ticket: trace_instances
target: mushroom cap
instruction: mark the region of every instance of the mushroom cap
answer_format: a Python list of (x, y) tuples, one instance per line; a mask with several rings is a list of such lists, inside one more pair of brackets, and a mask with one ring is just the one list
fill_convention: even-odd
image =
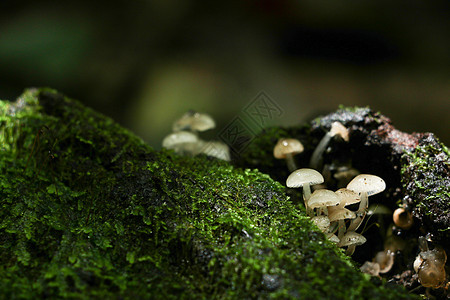
[(346, 188), (342, 188), (338, 190), (334, 193), (339, 197), (340, 201), (340, 206), (346, 206), (352, 204), (357, 203), (361, 201), (361, 197), (356, 193), (353, 191)]
[(376, 262), (380, 265), (380, 269), (379, 273), (386, 273), (390, 271), (394, 263), (394, 253), (389, 250), (384, 250), (386, 251), (380, 251), (375, 255), (374, 262)]
[(278, 159), (285, 159), (288, 154), (293, 155), (299, 154), (299, 153), (303, 152), (304, 148), (302, 144), (299, 140), (290, 138), (285, 138), (287, 139), (279, 139), (273, 150), (274, 157)]
[(332, 242), (336, 243), (336, 244), (340, 242), (339, 238), (334, 234), (332, 233), (326, 233), (326, 237)]
[(334, 206), (339, 205), (340, 201), (339, 197), (332, 191), (324, 189), (320, 189), (313, 192), (308, 202), (308, 206), (312, 209), (321, 207)]
[(194, 134), (190, 132), (186, 131), (177, 131), (179, 132), (172, 133), (165, 137), (162, 143), (163, 148), (172, 149), (176, 148), (177, 145), (188, 143), (196, 143), (199, 141), (198, 137)]
[(378, 276), (380, 272), (380, 266), (378, 263), (374, 262), (366, 261), (360, 268), (361, 272), (374, 276)]
[(341, 123), (336, 121), (337, 122), (333, 122), (331, 126), (330, 133), (331, 136), (339, 135), (344, 141), (348, 142), (349, 140), (349, 133), (347, 128)]
[(343, 207), (335, 207), (332, 206), (328, 207), (328, 217), (330, 221), (331, 222), (339, 220), (348, 219), (352, 219), (356, 218), (356, 214), (354, 212), (347, 209)]
[(307, 168), (303, 168), (295, 171), (291, 173), (288, 177), (286, 182), (286, 186), (291, 188), (295, 188), (303, 186), (304, 184), (308, 184), (312, 185), (319, 184), (324, 182), (324, 179), (322, 175), (317, 171), (313, 169)]
[(385, 181), (381, 178), (375, 175), (365, 174), (360, 174), (353, 179), (347, 186), (346, 188), (358, 193), (366, 192), (368, 196), (376, 194), (381, 192), (385, 190), (386, 186)]
[(227, 161), (230, 161), (230, 154), (228, 145), (222, 142), (218, 141), (210, 141), (203, 144), (202, 145), (200, 150), (199, 148), (199, 153), (201, 153)]
[(326, 216), (316, 216), (312, 218), (311, 217), (311, 221), (323, 232), (324, 232), (328, 229), (330, 225), (330, 221), (328, 217)]
[(361, 245), (365, 243), (367, 241), (365, 237), (353, 231), (349, 231), (342, 237), (338, 245), (338, 247), (341, 247), (353, 245)]
[(411, 228), (414, 222), (413, 219), (412, 214), (407, 210), (403, 208), (398, 208), (394, 211), (393, 216), (393, 220), (395, 225), (401, 228), (406, 230)]
[(188, 129), (194, 131), (205, 131), (210, 129), (215, 128), (215, 122), (212, 117), (207, 114), (195, 112), (196, 111), (189, 111), (183, 115), (180, 119), (173, 124), (173, 131), (175, 132)]

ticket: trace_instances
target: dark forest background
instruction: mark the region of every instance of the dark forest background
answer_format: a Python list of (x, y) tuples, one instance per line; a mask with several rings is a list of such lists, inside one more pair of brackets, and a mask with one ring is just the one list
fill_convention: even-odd
[(207, 112), (218, 121), (216, 134), (238, 115), (250, 123), (241, 112), (263, 90), (284, 112), (271, 120), (272, 125), (295, 125), (337, 108), (339, 104), (364, 106), (368, 105), (390, 117), (398, 128), (405, 131), (433, 132), (449, 146), (450, 142), (450, 76), (449, 72), (450, 34), (449, 1), (361, 1), (309, 0), (176, 1), (172, 0), (140, 1), (16, 1), (0, 0), (0, 98), (13, 100), (27, 87), (48, 86), (59, 90), (104, 113), (135, 132), (158, 149), (161, 141), (171, 128), (171, 123), (189, 109)]

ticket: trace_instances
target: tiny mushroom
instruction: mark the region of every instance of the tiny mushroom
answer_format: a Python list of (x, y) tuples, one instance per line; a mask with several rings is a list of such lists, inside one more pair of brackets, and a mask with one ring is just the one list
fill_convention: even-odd
[(386, 273), (390, 271), (394, 263), (394, 253), (389, 250), (384, 250), (386, 251), (380, 251), (375, 255), (374, 262), (378, 263), (380, 267), (380, 269), (379, 273), (384, 274), (382, 273)]
[(379, 276), (380, 270), (380, 266), (378, 263), (374, 262), (366, 261), (360, 268), (361, 272), (368, 274), (372, 276)]
[(311, 196), (311, 185), (321, 184), (325, 181), (323, 177), (318, 171), (311, 169), (307, 168), (303, 168), (295, 171), (291, 173), (288, 177), (286, 181), (286, 186), (291, 188), (295, 188), (302, 187), (303, 189), (303, 196), (307, 212), (309, 214), (309, 209), (307, 203)]
[(189, 130), (194, 132), (198, 132), (205, 131), (210, 129), (215, 128), (215, 122), (209, 114), (200, 113), (191, 110), (183, 115), (180, 119), (173, 124), (173, 131), (175, 132), (185, 130)]
[(431, 250), (429, 250), (427, 242), (424, 237), (419, 237), (419, 246), (421, 251), (414, 262), (414, 269), (418, 275), (419, 281), (421, 285), (425, 287), (438, 288), (444, 285), (446, 281), (445, 265), (447, 258), (445, 251), (441, 248), (437, 247)]
[(394, 223), (396, 226), (401, 228), (407, 230), (411, 228), (413, 224), (413, 218), (411, 212), (410, 212), (406, 209), (402, 207), (400, 207), (395, 210), (393, 214), (393, 219)]
[(179, 132), (172, 133), (165, 137), (162, 143), (162, 146), (167, 149), (173, 149), (176, 153), (181, 154), (186, 153), (194, 154), (200, 140), (198, 139), (197, 135), (187, 131), (177, 131)]
[(330, 221), (327, 216), (316, 216), (310, 219), (322, 232), (326, 232), (328, 229), (330, 225)]
[(332, 191), (330, 190), (325, 189), (321, 189), (313, 192), (307, 204), (311, 211), (318, 207), (319, 211), (318, 215), (323, 214), (327, 214), (327, 207), (339, 205), (340, 201), (339, 197)]
[(361, 198), (359, 208), (356, 212), (357, 216), (351, 223), (348, 230), (354, 231), (359, 227), (363, 220), (367, 210), (368, 206), (368, 196), (374, 195), (379, 193), (385, 190), (386, 185), (383, 179), (377, 176), (368, 174), (361, 174), (357, 176), (347, 185), (347, 189), (351, 190), (359, 194)]
[(297, 169), (293, 156), (303, 152), (304, 148), (302, 144), (299, 140), (290, 138), (282, 138), (284, 139), (279, 139), (273, 150), (274, 157), (277, 159), (285, 159), (288, 167), (289, 171), (292, 172)]
[(230, 154), (228, 145), (222, 142), (218, 141), (208, 141), (210, 142), (205, 142), (197, 144), (199, 145), (198, 150), (199, 154), (202, 153), (212, 157), (227, 161), (230, 161)]
[(339, 247), (343, 247), (347, 246), (346, 254), (350, 256), (354, 253), (356, 246), (364, 244), (367, 241), (365, 237), (353, 231), (348, 231), (342, 238), (338, 244), (337, 246)]
[(333, 122), (330, 131), (325, 134), (318, 144), (311, 157), (310, 162), (310, 167), (316, 169), (320, 169), (322, 162), (322, 157), (331, 139), (335, 136), (340, 136), (344, 141), (349, 142), (349, 136), (348, 129), (343, 125), (339, 122)]

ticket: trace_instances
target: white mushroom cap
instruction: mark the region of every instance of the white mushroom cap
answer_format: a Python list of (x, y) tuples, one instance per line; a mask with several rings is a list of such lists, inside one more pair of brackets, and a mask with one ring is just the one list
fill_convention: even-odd
[(381, 178), (377, 176), (368, 174), (360, 174), (353, 179), (347, 186), (346, 188), (358, 193), (366, 192), (368, 196), (376, 194), (381, 192), (385, 190), (386, 186), (385, 181)]
[(327, 233), (326, 236), (330, 241), (336, 243), (336, 244), (340, 242), (339, 238), (334, 234), (332, 233)]
[(349, 133), (347, 128), (339, 122), (333, 122), (331, 126), (330, 133), (331, 136), (339, 135), (344, 141), (348, 142), (349, 140)]
[(389, 250), (384, 250), (386, 251), (381, 251), (376, 254), (374, 260), (374, 262), (378, 263), (380, 265), (380, 269), (379, 273), (386, 273), (390, 271), (394, 263), (394, 253)]
[(317, 171), (313, 169), (306, 168), (302, 168), (295, 171), (291, 173), (287, 179), (286, 183), (287, 187), (294, 188), (300, 187), (304, 185), (304, 184), (308, 184), (312, 185), (319, 184), (324, 182), (324, 179), (322, 175)]
[(198, 137), (194, 134), (190, 132), (186, 131), (179, 131), (174, 133), (170, 134), (163, 139), (162, 146), (165, 148), (170, 149), (174, 149), (181, 144), (192, 143), (196, 143), (199, 141)]
[(335, 206), (339, 204), (340, 200), (338, 196), (332, 191), (324, 189), (320, 189), (313, 192), (308, 202), (308, 205), (311, 209), (324, 207), (331, 206)]
[(210, 129), (215, 128), (215, 122), (212, 117), (207, 114), (195, 112), (196, 111), (190, 111), (185, 114), (177, 121), (173, 125), (173, 131), (175, 132), (183, 130), (201, 131), (205, 131)]
[(338, 245), (340, 247), (355, 245), (361, 245), (365, 243), (367, 241), (365, 237), (353, 231), (349, 231), (344, 235)]
[(230, 161), (230, 154), (228, 145), (222, 142), (218, 141), (210, 141), (208, 142), (202, 143), (199, 152), (207, 155), (210, 156), (227, 161)]
[(356, 218), (356, 214), (354, 212), (347, 209), (343, 207), (338, 206), (336, 207), (331, 206), (329, 207), (328, 208), (328, 217), (330, 221), (331, 222), (339, 220), (348, 219), (352, 219)]
[(356, 193), (353, 191), (346, 188), (342, 188), (338, 190), (334, 193), (338, 196), (340, 200), (340, 202), (339, 206), (341, 207), (349, 205), (360, 202), (361, 201), (361, 197)]
[(380, 266), (378, 263), (374, 262), (366, 261), (360, 268), (361, 272), (374, 276), (378, 276), (380, 272)]
[(301, 142), (296, 139), (288, 138), (286, 139), (279, 139), (273, 150), (274, 157), (278, 159), (285, 159), (287, 155), (295, 155), (300, 153), (304, 151), (304, 147)]
[(311, 221), (323, 232), (325, 232), (330, 226), (330, 221), (327, 216), (316, 216), (312, 218), (311, 217)]

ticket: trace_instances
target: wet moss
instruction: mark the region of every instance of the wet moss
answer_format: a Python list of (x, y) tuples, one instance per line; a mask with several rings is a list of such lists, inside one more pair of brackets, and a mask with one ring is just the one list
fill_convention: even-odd
[[(308, 220), (302, 207), (290, 201), (283, 186), (258, 170), (238, 167), (204, 156), (194, 157), (180, 157), (169, 151), (154, 151), (135, 136), (112, 121), (55, 91), (47, 89), (28, 89), (15, 103), (0, 102), (0, 136), (1, 142), (0, 171), (0, 250), (0, 289), (2, 298), (271, 298), (316, 298), (351, 299), (358, 298), (405, 299), (413, 297), (400, 288), (374, 282), (358, 271), (348, 257), (327, 240)], [(265, 144), (287, 133), (283, 130), (267, 131), (271, 136)], [(246, 156), (254, 163), (266, 150), (258, 154)]]

